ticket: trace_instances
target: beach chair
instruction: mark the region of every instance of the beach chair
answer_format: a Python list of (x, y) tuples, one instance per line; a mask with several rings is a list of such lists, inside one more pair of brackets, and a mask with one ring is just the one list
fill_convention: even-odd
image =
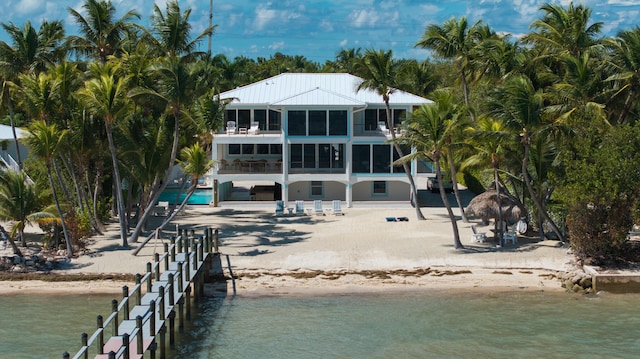
[(226, 130), (227, 134), (234, 134), (236, 131), (236, 122), (234, 121), (228, 121), (227, 123)]
[(378, 124), (378, 126), (381, 132), (386, 135), (390, 134), (389, 129), (387, 129), (385, 121), (379, 121)]
[(250, 127), (247, 131), (247, 134), (252, 135), (257, 135), (259, 131), (259, 123), (257, 122), (252, 122)]
[(486, 233), (482, 232), (478, 232), (475, 225), (473, 225), (471, 226), (473, 233), (471, 238), (471, 242), (474, 243), (484, 243), (487, 239)]
[(298, 215), (303, 215), (305, 214), (304, 205), (304, 201), (302, 200), (296, 200), (295, 205), (295, 214)]
[(275, 211), (276, 215), (284, 215), (285, 206), (283, 200), (277, 200), (276, 203), (276, 209)]
[(168, 201), (159, 201), (155, 208), (155, 216), (166, 216), (166, 215), (168, 211), (169, 205)]
[(333, 214), (336, 215), (344, 215), (344, 214), (341, 209), (341, 201), (339, 200), (333, 200), (332, 204), (333, 206)]
[(317, 215), (324, 215), (323, 209), (322, 202), (321, 200), (314, 200), (314, 213)]
[(505, 244), (507, 244), (509, 242), (513, 243), (511, 244), (516, 244), (517, 242), (517, 236), (515, 232), (508, 231), (503, 233), (503, 239)]

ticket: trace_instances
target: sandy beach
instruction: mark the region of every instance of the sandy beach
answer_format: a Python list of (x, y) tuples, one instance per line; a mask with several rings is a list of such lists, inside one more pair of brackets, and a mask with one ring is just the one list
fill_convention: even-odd
[[(471, 243), (472, 225), (492, 236), (491, 227), (482, 227), (476, 219), (466, 223), (457, 221), (464, 250), (453, 249), (452, 226), (443, 207), (426, 207), (421, 209), (427, 220), (417, 221), (415, 211), (408, 203), (355, 203), (353, 208), (343, 208), (344, 216), (335, 216), (327, 209), (324, 215), (275, 215), (272, 203), (226, 203), (221, 207), (189, 206), (186, 215), (179, 216), (164, 230), (163, 239), (150, 241), (136, 257), (131, 254), (135, 245), (122, 250), (116, 223), (109, 225), (109, 231), (103, 235), (92, 238), (87, 253), (71, 260), (54, 273), (69, 274), (114, 273), (144, 273), (147, 262), (153, 261), (153, 253), (162, 253), (162, 243), (176, 233), (176, 227), (193, 229), (198, 236), (208, 227), (219, 230), (220, 246), (225, 273), (228, 277), (227, 256), (236, 280), (237, 295), (306, 294), (345, 292), (439, 289), (464, 290), (564, 290), (556, 275), (572, 269), (572, 255), (556, 241), (540, 241), (536, 238), (519, 237), (517, 243), (498, 247), (495, 242)], [(120, 292), (123, 281), (101, 281), (50, 282), (36, 281), (0, 281), (0, 294), (32, 292)], [(387, 222), (385, 217), (409, 217), (407, 222)], [(1, 255), (9, 255), (8, 248)]]

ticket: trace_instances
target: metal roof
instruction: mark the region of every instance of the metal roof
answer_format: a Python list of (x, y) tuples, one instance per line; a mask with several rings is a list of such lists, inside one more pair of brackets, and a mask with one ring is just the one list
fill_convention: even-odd
[[(382, 97), (375, 92), (367, 89), (357, 91), (357, 87), (363, 80), (356, 76), (344, 73), (285, 73), (251, 84), (221, 93), (220, 98), (234, 99), (228, 107), (239, 107), (260, 105), (265, 106), (357, 106), (374, 105), (384, 105)], [(429, 99), (398, 90), (390, 96), (390, 105), (416, 105), (432, 103)]]
[[(11, 126), (4, 125), (0, 125), (0, 140), (14, 140), (12, 128)], [(19, 128), (16, 128), (16, 134), (18, 139), (25, 137), (28, 133), (26, 131)]]

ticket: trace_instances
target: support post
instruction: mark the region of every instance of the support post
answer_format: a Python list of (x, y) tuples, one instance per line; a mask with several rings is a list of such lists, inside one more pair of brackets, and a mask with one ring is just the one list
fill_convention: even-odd
[(141, 303), (142, 292), (141, 283), (141, 277), (142, 277), (138, 272), (135, 276), (135, 282), (137, 287), (138, 285), (138, 290), (136, 294), (136, 305), (140, 305)]
[(219, 229), (217, 229), (215, 230), (214, 239), (214, 253), (219, 253)]
[(152, 264), (149, 262), (148, 261), (146, 265), (147, 267), (147, 274), (149, 275), (147, 281), (147, 293), (153, 292), (152, 291), (152, 280), (151, 276), (152, 270)]
[(169, 260), (168, 247), (168, 243), (163, 243), (163, 247), (165, 255), (165, 259), (164, 264), (165, 262), (164, 270), (167, 271), (169, 270)]
[(184, 332), (184, 297), (182, 297), (178, 302), (179, 320), (178, 329), (179, 327), (179, 332), (182, 333)]
[(174, 262), (175, 262), (176, 252), (176, 238), (174, 237), (172, 237), (170, 241), (171, 243), (171, 261)]
[(172, 349), (175, 345), (175, 320), (176, 312), (172, 310), (169, 314), (169, 344)]
[(112, 299), (112, 312), (115, 314), (114, 319), (112, 331), (112, 336), (118, 336), (118, 328), (119, 324), (118, 317), (118, 301), (114, 299), (113, 301)]
[(160, 359), (166, 359), (166, 325), (162, 325), (159, 332), (160, 342), (159, 347), (160, 345)]
[[(81, 339), (82, 345), (83, 347), (87, 347), (88, 341), (88, 334), (86, 333), (82, 333), (81, 335)], [(85, 350), (84, 353), (84, 358), (87, 359), (88, 359), (88, 350)]]
[(124, 309), (123, 307), (124, 315), (124, 320), (129, 320), (129, 304), (128, 295), (129, 297), (128, 285), (127, 287), (126, 285), (122, 287), (122, 293), (123, 297), (122, 299), (124, 302)]
[(191, 288), (189, 285), (186, 289), (185, 294), (186, 314), (186, 319), (190, 321), (191, 319), (191, 303), (190, 298), (191, 296), (190, 291), (191, 293)]
[[(100, 354), (104, 354), (104, 332), (105, 331), (101, 330), (97, 339), (97, 353)], [(97, 317), (97, 329), (103, 329), (103, 318), (100, 314)]]
[(137, 332), (136, 336), (137, 342), (137, 354), (143, 354), (143, 335), (142, 318), (139, 314), (136, 318), (136, 324)]
[(173, 273), (169, 273), (168, 276), (168, 283), (169, 283), (167, 288), (169, 293), (169, 305), (172, 306), (174, 305), (174, 301), (175, 291), (173, 290), (174, 288), (174, 275)]

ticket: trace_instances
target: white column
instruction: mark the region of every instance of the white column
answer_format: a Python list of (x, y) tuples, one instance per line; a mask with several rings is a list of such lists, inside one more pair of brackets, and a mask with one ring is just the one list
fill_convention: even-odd
[(352, 207), (352, 185), (351, 183), (347, 183), (345, 186), (345, 195), (347, 207), (350, 208)]

